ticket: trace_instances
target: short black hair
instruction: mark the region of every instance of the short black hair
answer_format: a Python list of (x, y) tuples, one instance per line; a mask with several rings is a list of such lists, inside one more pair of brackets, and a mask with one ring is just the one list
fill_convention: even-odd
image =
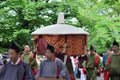
[(13, 49), (14, 50), (18, 53), (20, 53), (20, 49), (19, 45), (16, 41), (12, 41), (9, 47), (9, 49)]
[(47, 45), (47, 49), (51, 51), (53, 54), (55, 50), (54, 48), (55, 47), (49, 44)]

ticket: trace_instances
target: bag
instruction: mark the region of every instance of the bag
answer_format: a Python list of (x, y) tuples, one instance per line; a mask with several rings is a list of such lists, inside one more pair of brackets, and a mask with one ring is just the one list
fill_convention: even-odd
[(110, 70), (110, 75), (120, 75), (120, 68), (119, 70), (120, 64), (120, 55), (112, 55), (111, 57)]

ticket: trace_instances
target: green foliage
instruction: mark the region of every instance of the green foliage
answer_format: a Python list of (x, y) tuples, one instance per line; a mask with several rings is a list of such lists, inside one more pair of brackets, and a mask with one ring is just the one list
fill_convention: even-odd
[[(1, 30), (0, 39), (0, 46), (1, 50), (0, 52), (6, 51), (8, 49), (9, 45), (12, 40), (17, 40), (19, 44), (20, 44), (22, 48), (26, 43), (28, 41), (32, 44), (33, 41), (31, 40), (32, 38), (31, 32), (42, 26), (46, 26), (48, 25), (55, 24), (57, 20), (57, 16), (60, 11), (61, 13), (61, 11), (65, 13), (65, 23), (79, 27), (80, 27), (89, 32), (90, 33), (88, 43), (88, 45), (93, 44), (99, 53), (100, 52), (105, 51), (105, 48), (109, 45), (111, 46), (113, 40), (115, 39), (119, 42), (120, 42), (119, 38), (120, 32), (120, 5), (120, 1), (118, 0), (1, 0), (0, 3), (0, 32)], [(78, 21), (74, 22), (72, 21), (72, 19), (76, 19)]]

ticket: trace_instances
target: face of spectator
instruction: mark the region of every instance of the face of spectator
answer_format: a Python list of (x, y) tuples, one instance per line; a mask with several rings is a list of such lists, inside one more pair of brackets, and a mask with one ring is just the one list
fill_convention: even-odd
[(110, 54), (112, 52), (109, 50), (107, 50), (107, 54)]
[(90, 50), (90, 54), (95, 54), (95, 51), (94, 50)]
[(87, 56), (90, 52), (88, 49), (86, 52), (86, 54)]
[(119, 51), (119, 47), (115, 45), (112, 47), (113, 52), (115, 52), (115, 53)]
[(16, 63), (17, 59), (18, 59), (19, 55), (14, 49), (9, 49), (9, 57), (11, 62)]
[(30, 53), (30, 48), (27, 44), (24, 48), (24, 51), (28, 53), (29, 51)]
[(54, 54), (48, 49), (47, 48), (45, 55), (48, 60), (51, 60), (53, 58)]

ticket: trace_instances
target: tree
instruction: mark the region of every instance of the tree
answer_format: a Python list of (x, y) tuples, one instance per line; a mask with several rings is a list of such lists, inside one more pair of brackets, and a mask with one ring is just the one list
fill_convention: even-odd
[(55, 24), (57, 20), (57, 16), (59, 12), (64, 12), (65, 14), (65, 23), (79, 27), (80, 27), (89, 32), (90, 34), (88, 43), (90, 44), (94, 44), (98, 52), (104, 51), (104, 50), (108, 44), (109, 41), (110, 45), (114, 39), (115, 39), (120, 42), (119, 38), (120, 30), (119, 25), (120, 27), (120, 5), (120, 1), (118, 0), (2, 0), (0, 3), (0, 31), (2, 32), (0, 35), (0, 46), (1, 50), (0, 52), (1, 52), (5, 51), (1, 48), (7, 49), (8, 48), (11, 41), (13, 40), (17, 40), (20, 44), (22, 47), (28, 40), (32, 43), (34, 41), (31, 41), (32, 37), (31, 32), (32, 32), (38, 28), (49, 25), (54, 24)]

